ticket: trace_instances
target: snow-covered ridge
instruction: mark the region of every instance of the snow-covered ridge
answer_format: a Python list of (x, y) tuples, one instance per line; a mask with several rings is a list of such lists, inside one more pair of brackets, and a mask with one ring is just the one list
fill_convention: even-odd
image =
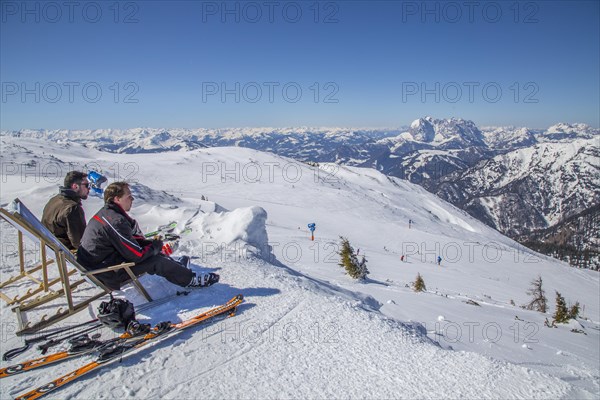
[[(529, 230), (544, 229), (594, 206), (600, 202), (600, 185), (597, 178), (600, 173), (600, 167), (595, 161), (600, 155), (597, 139), (574, 139), (565, 143), (553, 141), (541, 143), (496, 156), (464, 171), (455, 174), (438, 187), (437, 194), (446, 199), (459, 193), (461, 197), (455, 199), (467, 208), (480, 213), (482, 207), (491, 218), (497, 228), (513, 235), (525, 234)], [(520, 221), (519, 225), (511, 223), (512, 219)]]
[(568, 124), (564, 123), (560, 123), (550, 127), (546, 131), (541, 133), (540, 138), (542, 140), (556, 140), (597, 137), (600, 131), (582, 123)]
[(470, 145), (484, 145), (481, 132), (472, 121), (452, 118), (450, 119), (435, 119), (431, 117), (426, 117), (413, 121), (409, 131), (413, 140), (422, 142), (440, 144), (452, 141), (459, 141), (461, 145), (465, 146)]
[(102, 150), (120, 153), (126, 153), (189, 150), (205, 146), (238, 145), (278, 152), (285, 150), (286, 142), (293, 141), (294, 145), (302, 147), (328, 147), (329, 142), (339, 145), (355, 145), (375, 140), (395, 146), (400, 142), (410, 141), (448, 148), (463, 148), (467, 146), (482, 146), (492, 149), (502, 149), (526, 146), (540, 141), (559, 140), (567, 140), (597, 137), (600, 131), (585, 124), (557, 124), (545, 130), (534, 130), (522, 127), (487, 127), (479, 129), (472, 121), (461, 119), (435, 119), (431, 117), (424, 117), (413, 121), (408, 129), (402, 128), (343, 128), (339, 127), (237, 128), (210, 129), (152, 128), (67, 130), (24, 129), (17, 131), (1, 131), (0, 136), (9, 136), (41, 138), (79, 142)]

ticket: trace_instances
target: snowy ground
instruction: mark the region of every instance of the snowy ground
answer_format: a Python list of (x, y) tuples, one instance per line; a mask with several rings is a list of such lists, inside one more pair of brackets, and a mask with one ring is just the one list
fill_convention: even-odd
[[(192, 255), (194, 267), (219, 272), (221, 284), (193, 292), (140, 314), (138, 318), (152, 322), (180, 319), (242, 293), (247, 299), (235, 317), (184, 334), (127, 358), (116, 368), (107, 368), (57, 392), (58, 398), (321, 398), (325, 397), (388, 398), (600, 398), (600, 309), (598, 272), (571, 269), (564, 264), (533, 253), (416, 186), (371, 170), (324, 165), (317, 168), (280, 157), (243, 148), (214, 148), (185, 152), (139, 155), (107, 154), (75, 145), (2, 137), (2, 205), (18, 196), (38, 216), (68, 169), (101, 168), (111, 181), (120, 178), (135, 182), (133, 215), (147, 231), (173, 219), (193, 227), (178, 251)], [(0, 381), (1, 398), (10, 398), (84, 363), (83, 358)], [(367, 256), (370, 275), (367, 283), (354, 283), (338, 265), (339, 235), (347, 236), (354, 247)], [(584, 304), (583, 318), (555, 329), (544, 327), (544, 320), (552, 317), (556, 289), (570, 302)], [(551, 311), (544, 315), (518, 307), (530, 299), (525, 293), (536, 276), (541, 275)], [(16, 260), (9, 230), (2, 224), (2, 281), (14, 270)], [(14, 315), (2, 305), (2, 351), (20, 345), (21, 339), (14, 336)], [(172, 294), (179, 289), (156, 277), (143, 277), (155, 298)], [(420, 272), (429, 290), (416, 294), (408, 287)], [(89, 219), (102, 204), (99, 198), (91, 198), (83, 203)], [(142, 301), (130, 287), (123, 293), (136, 303)], [(306, 224), (312, 222), (318, 225), (312, 242)], [(88, 320), (90, 314), (83, 312), (68, 322)], [(433, 262), (439, 253), (444, 258), (440, 267)], [(31, 350), (13, 362), (38, 354)], [(400, 262), (401, 254), (408, 255), (408, 262)], [(571, 333), (574, 327), (586, 333)], [(465, 303), (472, 299), (480, 306)]]

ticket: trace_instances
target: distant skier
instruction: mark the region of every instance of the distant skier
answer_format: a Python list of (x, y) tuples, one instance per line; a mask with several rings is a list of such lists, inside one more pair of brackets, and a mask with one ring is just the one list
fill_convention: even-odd
[(409, 229), (411, 229), (411, 226), (413, 222), (410, 218), (409, 220)]
[(442, 259), (441, 256), (438, 256), (437, 259), (437, 263), (439, 267), (441, 264)]
[(404, 261), (405, 256), (403, 255), (401, 255), (401, 258), (400, 258), (403, 263)]
[(359, 255), (360, 251), (360, 249), (357, 249), (357, 253), (355, 254)]

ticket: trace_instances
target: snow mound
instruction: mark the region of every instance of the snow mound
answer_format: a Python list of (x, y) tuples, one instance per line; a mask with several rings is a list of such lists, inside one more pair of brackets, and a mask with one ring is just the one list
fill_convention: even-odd
[(267, 255), (265, 249), (268, 242), (268, 237), (266, 229), (267, 212), (261, 207), (253, 206), (249, 207), (235, 209), (229, 212), (210, 213), (197, 221), (192, 222), (193, 229), (201, 232), (200, 240), (216, 243), (220, 247), (228, 247), (235, 244), (239, 244), (240, 241), (254, 248), (259, 256), (264, 257)]

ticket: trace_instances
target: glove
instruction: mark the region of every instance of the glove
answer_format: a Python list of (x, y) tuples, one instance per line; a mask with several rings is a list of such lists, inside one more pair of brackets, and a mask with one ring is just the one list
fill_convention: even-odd
[(155, 240), (152, 242), (153, 254), (154, 255), (156, 255), (160, 253), (162, 249), (163, 245), (163, 242), (160, 240)]
[(172, 241), (170, 242), (166, 242), (162, 247), (162, 253), (168, 256), (170, 256), (177, 250), (178, 246), (178, 242), (176, 241)]

